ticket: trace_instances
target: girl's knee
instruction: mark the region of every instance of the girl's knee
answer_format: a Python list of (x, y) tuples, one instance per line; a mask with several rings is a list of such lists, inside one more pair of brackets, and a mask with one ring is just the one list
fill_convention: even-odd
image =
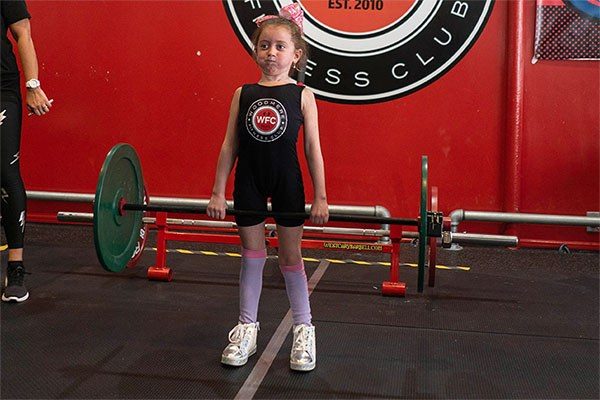
[(279, 264), (280, 269), (283, 274), (291, 272), (296, 273), (304, 273), (304, 265), (302, 261), (298, 262), (300, 263), (292, 264)]
[(285, 251), (280, 248), (278, 252), (279, 266), (294, 266), (302, 263), (302, 256), (300, 251)]
[(249, 249), (242, 246), (241, 253), (242, 257), (247, 258), (254, 258), (252, 259), (261, 258), (266, 258), (267, 254), (266, 247), (264, 247), (261, 249)]

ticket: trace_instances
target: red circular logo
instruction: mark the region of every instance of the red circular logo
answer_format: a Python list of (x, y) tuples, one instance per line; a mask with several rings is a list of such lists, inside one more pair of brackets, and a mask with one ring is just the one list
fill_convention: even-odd
[(253, 118), (253, 123), (256, 128), (260, 133), (265, 134), (269, 134), (276, 130), (278, 127), (280, 120), (279, 114), (271, 107), (268, 106), (258, 109)]
[(255, 101), (251, 104), (246, 115), (246, 126), (250, 135), (259, 141), (264, 142), (271, 142), (277, 139), (283, 135), (287, 127), (287, 113), (284, 107), (278, 100), (270, 98), (264, 98)]

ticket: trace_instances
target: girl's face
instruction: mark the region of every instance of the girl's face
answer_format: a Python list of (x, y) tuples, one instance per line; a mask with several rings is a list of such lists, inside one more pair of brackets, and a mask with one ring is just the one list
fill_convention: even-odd
[(264, 28), (259, 38), (256, 49), (256, 60), (265, 75), (288, 75), (292, 64), (297, 63), (301, 56), (302, 50), (296, 49), (291, 37), (291, 32), (287, 27), (278, 25), (272, 25)]

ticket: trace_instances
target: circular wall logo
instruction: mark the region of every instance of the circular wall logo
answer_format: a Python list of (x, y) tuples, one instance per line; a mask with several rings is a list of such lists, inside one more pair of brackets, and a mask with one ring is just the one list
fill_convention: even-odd
[[(481, 33), (491, 13), (495, 0), (297, 0), (304, 12), (304, 35), (310, 46), (310, 52), (305, 74), (305, 83), (321, 98), (335, 102), (352, 103), (366, 103), (379, 102), (403, 96), (427, 86), (448, 71), (465, 55)], [(228, 17), (238, 36), (248, 51), (252, 52), (251, 36), (256, 28), (256, 20), (264, 15), (277, 14), (281, 7), (291, 4), (293, 0), (223, 0)]]
[(284, 134), (287, 124), (287, 114), (285, 109), (281, 103), (274, 99), (260, 99), (251, 104), (246, 115), (246, 126), (250, 134), (256, 139), (262, 142), (271, 142), (276, 140)]

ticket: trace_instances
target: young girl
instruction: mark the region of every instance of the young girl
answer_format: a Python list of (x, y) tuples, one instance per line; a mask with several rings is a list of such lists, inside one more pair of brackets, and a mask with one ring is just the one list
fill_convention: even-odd
[[(297, 84), (290, 76), (305, 64), (307, 56), (307, 45), (302, 36), (302, 11), (297, 3), (282, 8), (279, 16), (266, 16), (257, 21), (258, 28), (252, 38), (255, 60), (261, 71), (259, 83), (243, 85), (234, 92), (226, 134), (219, 156), (214, 187), (206, 213), (212, 218), (223, 219), (226, 214), (225, 188), (228, 177), (237, 158), (233, 196), (236, 209), (266, 211), (269, 197), (275, 212), (305, 212), (305, 202), (302, 178), (296, 150), (299, 127), (304, 124), (304, 149), (314, 189), (314, 196), (310, 216), (311, 223), (325, 224), (329, 217), (325, 185), (324, 168), (319, 139), (317, 110), (314, 94), (306, 88)], [(264, 218), (235, 216), (243, 246), (240, 276), (240, 308), (239, 323), (229, 334), (229, 344), (222, 353), (222, 363), (234, 366), (244, 365), (255, 352), (259, 327), (257, 316), (263, 271), (266, 259)], [(294, 324), (290, 366), (292, 370), (309, 371), (316, 367), (315, 329), (312, 324), (306, 275), (301, 254), (301, 242), (304, 220), (294, 219), (276, 219), (279, 243), (278, 256), (279, 265), (285, 279), (287, 295), (291, 306)]]

